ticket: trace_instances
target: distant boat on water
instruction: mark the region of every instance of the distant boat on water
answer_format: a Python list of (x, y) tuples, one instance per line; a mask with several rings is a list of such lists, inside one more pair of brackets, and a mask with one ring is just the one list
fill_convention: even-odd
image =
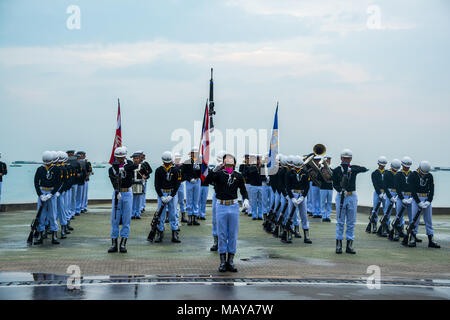
[(13, 161), (11, 166), (14, 165), (32, 164), (42, 164), (42, 162), (30, 161)]
[(450, 171), (450, 167), (435, 167), (433, 168), (434, 170), (432, 171)]
[(22, 167), (22, 165), (18, 164), (14, 164), (14, 163), (9, 166), (11, 167)]

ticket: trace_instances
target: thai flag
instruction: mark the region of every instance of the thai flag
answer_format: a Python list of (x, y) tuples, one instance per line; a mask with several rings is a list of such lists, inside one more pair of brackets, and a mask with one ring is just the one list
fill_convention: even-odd
[(121, 147), (122, 145), (121, 125), (120, 103), (120, 102), (118, 98), (118, 105), (117, 124), (115, 138), (114, 140), (113, 147), (109, 163), (112, 164), (114, 161), (114, 152), (117, 147)]
[(209, 115), (208, 101), (207, 101), (204, 115), (202, 128), (201, 147), (201, 152), (200, 154), (202, 158), (201, 169), (201, 181), (203, 182), (205, 178), (208, 174), (208, 170), (209, 158), (210, 153), (209, 146), (210, 142), (209, 137), (210, 126), (209, 121), (210, 120)]

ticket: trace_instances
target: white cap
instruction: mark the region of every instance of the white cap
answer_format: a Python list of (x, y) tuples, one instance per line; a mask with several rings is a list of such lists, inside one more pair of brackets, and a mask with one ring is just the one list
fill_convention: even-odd
[(349, 149), (344, 149), (341, 153), (341, 157), (348, 158), (352, 158), (352, 151)]
[(225, 152), (226, 151), (223, 150), (219, 151), (216, 155), (216, 159), (218, 163), (222, 163), (223, 162), (223, 158), (225, 154)]
[(177, 152), (176, 152), (173, 154), (175, 159), (181, 159), (181, 154)]
[(419, 165), (419, 169), (424, 173), (425, 173), (425, 174), (430, 172), (431, 170), (431, 164), (427, 161), (423, 160), (425, 161), (421, 161)]
[(121, 146), (123, 147), (119, 147), (115, 149), (114, 153), (114, 157), (121, 158), (125, 158), (127, 155), (127, 150), (125, 146)]
[(287, 158), (286, 161), (288, 165), (292, 166), (294, 163), (295, 157), (294, 155), (290, 155), (285, 158)]
[(303, 164), (304, 163), (301, 156), (294, 156), (293, 164), (295, 168), (300, 168)]
[(162, 155), (162, 157), (161, 158), (164, 163), (171, 163), (173, 161), (173, 157), (171, 152), (169, 151), (165, 151)]
[(391, 162), (391, 168), (395, 170), (399, 170), (401, 167), (401, 163), (399, 159), (393, 159)]
[(287, 165), (287, 156), (283, 155), (280, 155), (280, 164), (283, 166)]
[(193, 153), (198, 152), (198, 150), (199, 152), (198, 147), (192, 147), (190, 152)]
[(52, 163), (53, 159), (53, 153), (50, 151), (44, 151), (42, 155), (42, 159), (44, 163), (44, 164), (48, 164)]
[(410, 157), (406, 156), (402, 158), (401, 163), (403, 166), (408, 168), (411, 167), (412, 163), (412, 159)]
[(378, 165), (385, 166), (387, 165), (388, 161), (386, 157), (384, 156), (380, 156), (378, 159)]

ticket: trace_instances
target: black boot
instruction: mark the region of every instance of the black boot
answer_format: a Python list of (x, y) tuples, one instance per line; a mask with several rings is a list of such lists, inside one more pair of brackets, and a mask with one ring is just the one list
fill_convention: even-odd
[(72, 234), (71, 233), (68, 228), (68, 225), (65, 225), (64, 227), (64, 231), (66, 235), (68, 234)]
[(179, 230), (172, 230), (172, 239), (171, 241), (175, 243), (180, 243), (181, 241), (179, 239)]
[(429, 243), (428, 242), (428, 247), (433, 248), (440, 248), (440, 245), (434, 241), (433, 240), (433, 235), (428, 235)]
[(235, 267), (233, 262), (234, 254), (228, 253), (227, 270), (231, 272), (236, 272), (238, 271), (236, 267)]
[(61, 237), (59, 238), (63, 239), (67, 238), (65, 232), (65, 226), (61, 226)]
[(399, 237), (404, 238), (406, 235), (403, 230), (403, 226), (400, 226), (398, 230), (399, 232)]
[(418, 243), (421, 243), (422, 241), (422, 239), (418, 238), (416, 234), (413, 236), (415, 237), (415, 241)]
[(399, 241), (400, 236), (399, 231), (400, 230), (396, 227), (394, 227), (394, 232), (393, 241)]
[(193, 222), (193, 217), (191, 214), (189, 217), (188, 215), (188, 220), (189, 220), (187, 224), (189, 226), (191, 226)]
[(309, 229), (303, 229), (304, 233), (304, 243), (312, 244), (312, 242), (309, 237)]
[(121, 252), (119, 253), (127, 253), (126, 245), (127, 239), (128, 238), (121, 238), (119, 251)]
[(336, 238), (336, 254), (341, 254), (342, 252), (342, 240), (337, 240)]
[(299, 226), (295, 226), (294, 230), (294, 234), (295, 238), (301, 238), (301, 236), (299, 232)]
[(186, 212), (182, 212), (182, 216), (181, 221), (183, 223), (189, 222), (186, 220), (185, 214), (186, 216)]
[(287, 231), (285, 230), (284, 229), (280, 236), (280, 241), (284, 243), (288, 243), (287, 238)]
[(356, 253), (352, 247), (353, 241), (354, 240), (347, 240), (346, 253), (355, 254), (356, 254)]
[(277, 238), (279, 235), (279, 226), (277, 225), (275, 225), (273, 232), (272, 230), (272, 235)]
[(35, 239), (34, 244), (34, 245), (38, 245), (43, 243), (43, 232), (38, 232), (38, 237)]
[(163, 231), (161, 231), (157, 230), (156, 237), (155, 241), (153, 242), (158, 243), (162, 242), (163, 238)]
[(108, 253), (114, 253), (118, 251), (118, 243), (117, 238), (115, 239), (111, 239), (112, 241), (112, 246), (108, 249)]
[(48, 233), (47, 229), (45, 229), (42, 234), (42, 239), (47, 239)]
[(52, 244), (60, 244), (60, 243), (57, 238), (57, 232), (55, 231), (53, 231), (51, 232), (52, 236)]
[(214, 237), (214, 243), (213, 245), (210, 249), (210, 251), (217, 251), (218, 249), (218, 236), (214, 236), (213, 239)]
[(193, 216), (193, 225), (200, 225), (200, 224), (197, 220), (197, 216)]
[(409, 239), (408, 246), (411, 247), (416, 247), (416, 238), (415, 234), (411, 233)]
[(67, 228), (69, 231), (73, 231), (74, 229), (71, 225), (70, 227), (70, 222), (69, 220), (67, 224)]
[(377, 231), (377, 223), (376, 222), (372, 222), (372, 232), (374, 235)]
[(224, 253), (222, 254), (220, 254), (220, 265), (218, 269), (219, 272), (226, 272), (227, 270), (226, 254)]

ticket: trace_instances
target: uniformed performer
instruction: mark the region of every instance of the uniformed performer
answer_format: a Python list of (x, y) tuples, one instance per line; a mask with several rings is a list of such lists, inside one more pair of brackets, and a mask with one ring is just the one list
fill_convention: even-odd
[[(429, 242), (427, 247), (434, 248), (440, 248), (439, 244), (433, 240), (434, 231), (432, 225), (432, 203), (434, 195), (434, 181), (433, 176), (430, 172), (432, 167), (428, 161), (421, 161), (417, 170), (411, 173), (411, 175), (408, 181), (414, 201), (412, 203), (412, 217), (415, 217), (420, 207), (422, 210), (417, 220), (411, 236), (409, 240), (409, 247), (415, 247), (420, 217), (423, 213), (423, 219), (425, 223), (426, 232)], [(413, 222), (410, 219), (410, 224)]]
[(57, 161), (55, 165), (60, 171), (60, 181), (61, 179), (60, 187), (58, 191), (55, 195), (56, 199), (57, 218), (59, 222), (61, 229), (61, 234), (60, 238), (65, 239), (67, 234), (71, 232), (67, 228), (67, 216), (65, 200), (66, 198), (66, 192), (69, 181), (68, 171), (64, 163), (67, 154), (62, 151), (57, 151)]
[[(213, 185), (214, 189), (212, 196), (212, 228), (213, 244), (210, 249), (210, 251), (217, 251), (218, 249), (218, 239), (217, 222), (216, 205), (217, 201), (216, 194), (216, 187), (214, 183), (210, 183)], [(223, 158), (226, 153), (222, 150), (223, 151), (218, 152), (216, 156), (216, 165), (215, 169), (216, 171), (220, 169), (223, 165)]]
[[(352, 157), (352, 151), (348, 149), (344, 149), (341, 154), (341, 164), (333, 170), (333, 186), (337, 192), (336, 199), (336, 214), (337, 218), (336, 231), (336, 253), (342, 253), (342, 243), (345, 223), (346, 225), (346, 238), (347, 240), (346, 253), (354, 254), (356, 253), (353, 248), (354, 232), (356, 221), (357, 208), (358, 200), (356, 192), (356, 178), (357, 174), (366, 172), (369, 170), (363, 166), (351, 165)], [(344, 197), (342, 203), (341, 202), (342, 197)]]
[[(310, 193), (312, 204), (312, 212), (313, 218), (322, 219), (320, 200), (320, 183), (319, 185), (320, 179), (317, 179), (317, 183), (314, 181), (312, 181)], [(322, 157), (317, 155), (313, 158), (313, 160), (318, 168), (319, 167), (321, 166), (319, 164), (322, 159)]]
[(201, 220), (205, 220), (206, 218), (206, 207), (207, 199), (209, 191), (209, 184), (206, 183), (201, 181), (200, 187), (199, 206), (199, 219)]
[(264, 221), (267, 216), (270, 210), (272, 203), (271, 204), (273, 195), (272, 188), (270, 184), (270, 177), (269, 172), (267, 167), (269, 159), (268, 155), (267, 153), (262, 162), (261, 172), (262, 188), (262, 209)]
[(377, 225), (379, 209), (378, 203), (381, 202), (383, 209), (386, 209), (386, 204), (387, 198), (385, 193), (383, 177), (384, 176), (385, 168), (387, 164), (387, 160), (385, 156), (380, 156), (377, 162), (378, 168), (372, 172), (371, 176), (371, 180), (374, 188), (373, 197), (373, 207), (371, 213), (371, 217), (373, 217), (372, 228), (372, 233), (377, 233)]
[(278, 171), (278, 190), (281, 206), (280, 204), (279, 209), (277, 212), (277, 218), (278, 220), (285, 206), (287, 206), (287, 200), (288, 196), (285, 183), (286, 179), (285, 177), (288, 169), (288, 164), (287, 162), (288, 156), (284, 155), (280, 155), (280, 167)]
[(80, 176), (81, 168), (76, 156), (75, 155), (75, 150), (69, 150), (65, 152), (68, 154), (69, 158), (69, 163), (73, 173), (71, 185), (72, 185), (70, 193), (71, 193), (70, 205), (71, 217), (73, 219), (74, 219), (76, 212), (76, 204), (78, 185), (78, 181)]
[(309, 224), (306, 203), (306, 199), (310, 186), (309, 182), (310, 180), (307, 171), (302, 169), (303, 163), (302, 157), (298, 156), (293, 156), (292, 163), (292, 168), (286, 172), (285, 179), (286, 190), (289, 198), (289, 203), (284, 223), (286, 223), (293, 208), (295, 205), (295, 212), (293, 218), (294, 234), (296, 238), (301, 238), (299, 231), (300, 217), (302, 223), (302, 227), (304, 234), (304, 243), (312, 244), (309, 235)]
[[(332, 199), (333, 193), (333, 187), (332, 180), (326, 181), (321, 174), (318, 177), (321, 182), (320, 189), (320, 204), (321, 210), (322, 222), (331, 222)], [(330, 168), (331, 168), (331, 156), (325, 156), (324, 158)]]
[(37, 168), (34, 178), (34, 184), (36, 192), (38, 196), (38, 206), (44, 205), (39, 221), (39, 225), (37, 229), (38, 233), (38, 236), (34, 243), (37, 244), (42, 244), (43, 240), (43, 235), (47, 221), (50, 223), (50, 231), (52, 235), (52, 244), (59, 244), (57, 237), (58, 226), (57, 223), (57, 213), (56, 215), (57, 206), (55, 194), (57, 193), (61, 185), (61, 172), (54, 164), (55, 160), (57, 156), (56, 152), (49, 151), (45, 151), (42, 156), (43, 163), (45, 164)]
[(139, 171), (146, 171), (142, 165), (142, 160), (140, 152), (136, 152), (132, 154), (132, 159), (133, 163), (137, 166), (133, 173), (132, 185), (133, 201), (132, 210), (132, 214), (131, 219), (141, 219), (140, 214), (141, 216), (141, 211), (142, 199), (144, 196), (144, 186), (145, 180)]
[[(5, 162), (0, 161), (0, 201), (1, 203), (2, 186), (3, 178), (6, 174), (7, 176), (7, 166)], [(0, 160), (1, 158), (1, 152), (0, 154)]]
[(80, 166), (80, 174), (78, 177), (77, 185), (78, 183), (76, 198), (76, 214), (78, 217), (81, 213), (82, 208), (84, 191), (86, 175), (86, 163), (84, 159), (86, 153), (83, 151), (78, 151), (76, 154), (77, 160)]
[[(384, 213), (388, 215), (387, 220), (388, 218), (388, 225), (390, 225), (390, 220), (392, 209), (388, 212), (389, 207), (393, 208), (395, 205), (397, 214), (398, 214), (401, 208), (396, 208), (397, 196), (397, 191), (395, 188), (395, 177), (398, 173), (401, 167), (401, 162), (397, 159), (392, 159), (390, 166), (390, 170), (386, 170), (383, 175), (384, 190), (386, 195), (386, 208), (384, 208)], [(398, 231), (395, 227), (392, 240), (397, 241), (399, 240), (399, 235)]]
[[(169, 151), (167, 151), (162, 154), (163, 165), (157, 168), (155, 172), (155, 190), (158, 196), (158, 210), (160, 209), (163, 203), (168, 209), (170, 226), (172, 231), (172, 242), (179, 243), (179, 226), (176, 212), (177, 196), (177, 192), (182, 179), (182, 174), (180, 170), (173, 165), (173, 154)], [(166, 210), (163, 210), (160, 219), (160, 223), (158, 226), (155, 242), (162, 242), (165, 225), (164, 226)]]
[(177, 215), (179, 220), (180, 213), (181, 211), (181, 222), (184, 223), (188, 222), (186, 219), (186, 215), (185, 194), (185, 184), (186, 186), (185, 178), (182, 171), (181, 170), (181, 156), (179, 153), (175, 153), (174, 156), (174, 164), (180, 171), (182, 175), (182, 177), (180, 185), (177, 192), (178, 205), (177, 210)]
[(144, 186), (143, 195), (141, 198), (140, 212), (141, 214), (145, 211), (146, 201), (146, 196), (147, 184), (149, 180), (150, 176), (153, 171), (150, 165), (146, 160), (145, 162), (146, 156), (144, 152), (145, 151), (139, 151), (137, 152), (141, 154), (141, 163), (142, 167), (145, 171), (145, 175), (146, 177), (144, 180)]
[[(250, 186), (248, 182), (247, 170), (250, 164), (250, 154), (245, 154), (244, 157), (244, 161), (239, 167), (239, 172), (242, 174), (246, 184), (246, 189), (248, 193), (249, 198), (250, 200)], [(247, 212), (247, 208), (246, 210), (243, 206), (242, 212), (245, 213), (250, 216), (251, 214), (251, 212)]]
[(249, 179), (245, 181), (249, 184), (249, 190), (248, 190), (250, 197), (250, 211), (252, 216), (252, 220), (262, 220), (263, 216), (262, 191), (261, 161), (260, 155), (255, 155), (250, 158), (250, 164), (247, 168), (247, 179)]
[(223, 165), (221, 169), (216, 167), (214, 171), (210, 172), (206, 177), (206, 182), (215, 184), (216, 195), (217, 199), (216, 206), (218, 237), (218, 249), (220, 256), (220, 261), (219, 272), (231, 271), (232, 272), (237, 272), (237, 268), (234, 265), (234, 256), (236, 252), (239, 223), (239, 207), (237, 191), (239, 189), (243, 199), (243, 207), (248, 209), (249, 205), (248, 196), (245, 186), (245, 181), (242, 175), (234, 170), (236, 165), (236, 160), (234, 156), (228, 153), (223, 156)]
[(87, 210), (88, 200), (88, 195), (90, 176), (93, 175), (94, 175), (94, 173), (92, 169), (92, 165), (90, 161), (89, 162), (87, 158), (84, 158), (84, 159), (86, 163), (86, 175), (84, 187), (84, 194), (83, 199), (84, 199), (81, 212), (84, 213), (85, 213), (89, 210)]
[(71, 164), (70, 165), (69, 156), (67, 152), (65, 152), (66, 157), (64, 161), (65, 165), (68, 175), (67, 187), (65, 199), (66, 215), (67, 219), (67, 229), (68, 231), (72, 231), (74, 230), (72, 226), (71, 227), (70, 222), (73, 218), (74, 212), (72, 212), (72, 192), (74, 181), (75, 171)]
[[(404, 207), (410, 221), (412, 221), (412, 203), (411, 190), (408, 181), (411, 172), (410, 168), (412, 165), (412, 160), (409, 156), (404, 156), (401, 161), (402, 169), (399, 173), (395, 175), (394, 180), (395, 187), (397, 194), (396, 210), (400, 211), (402, 207)], [(403, 231), (404, 223), (404, 214), (401, 214), (399, 224), (399, 234), (402, 239), (405, 235)], [(417, 242), (421, 242), (421, 240), (416, 239)]]
[[(130, 228), (132, 209), (133, 195), (131, 189), (134, 171), (138, 166), (131, 161), (126, 159), (127, 153), (127, 148), (123, 146), (115, 149), (114, 152), (114, 161), (112, 165), (109, 169), (109, 177), (114, 189), (112, 200), (111, 225), (111, 234), (112, 246), (109, 248), (108, 253), (114, 253), (119, 250), (122, 253), (127, 253), (126, 244), (130, 234)], [(119, 247), (118, 245), (118, 239), (120, 233), (121, 239)], [(140, 175), (144, 175), (144, 170), (142, 170)], [(122, 226), (120, 229), (120, 222)]]
[(187, 182), (186, 183), (186, 196), (188, 219), (189, 219), (187, 224), (188, 226), (195, 225), (201, 225), (197, 220), (199, 216), (199, 208), (200, 186), (200, 177), (201, 173), (200, 168), (200, 164), (198, 160), (198, 148), (191, 148), (190, 159), (186, 162), (181, 165), (182, 174)]

